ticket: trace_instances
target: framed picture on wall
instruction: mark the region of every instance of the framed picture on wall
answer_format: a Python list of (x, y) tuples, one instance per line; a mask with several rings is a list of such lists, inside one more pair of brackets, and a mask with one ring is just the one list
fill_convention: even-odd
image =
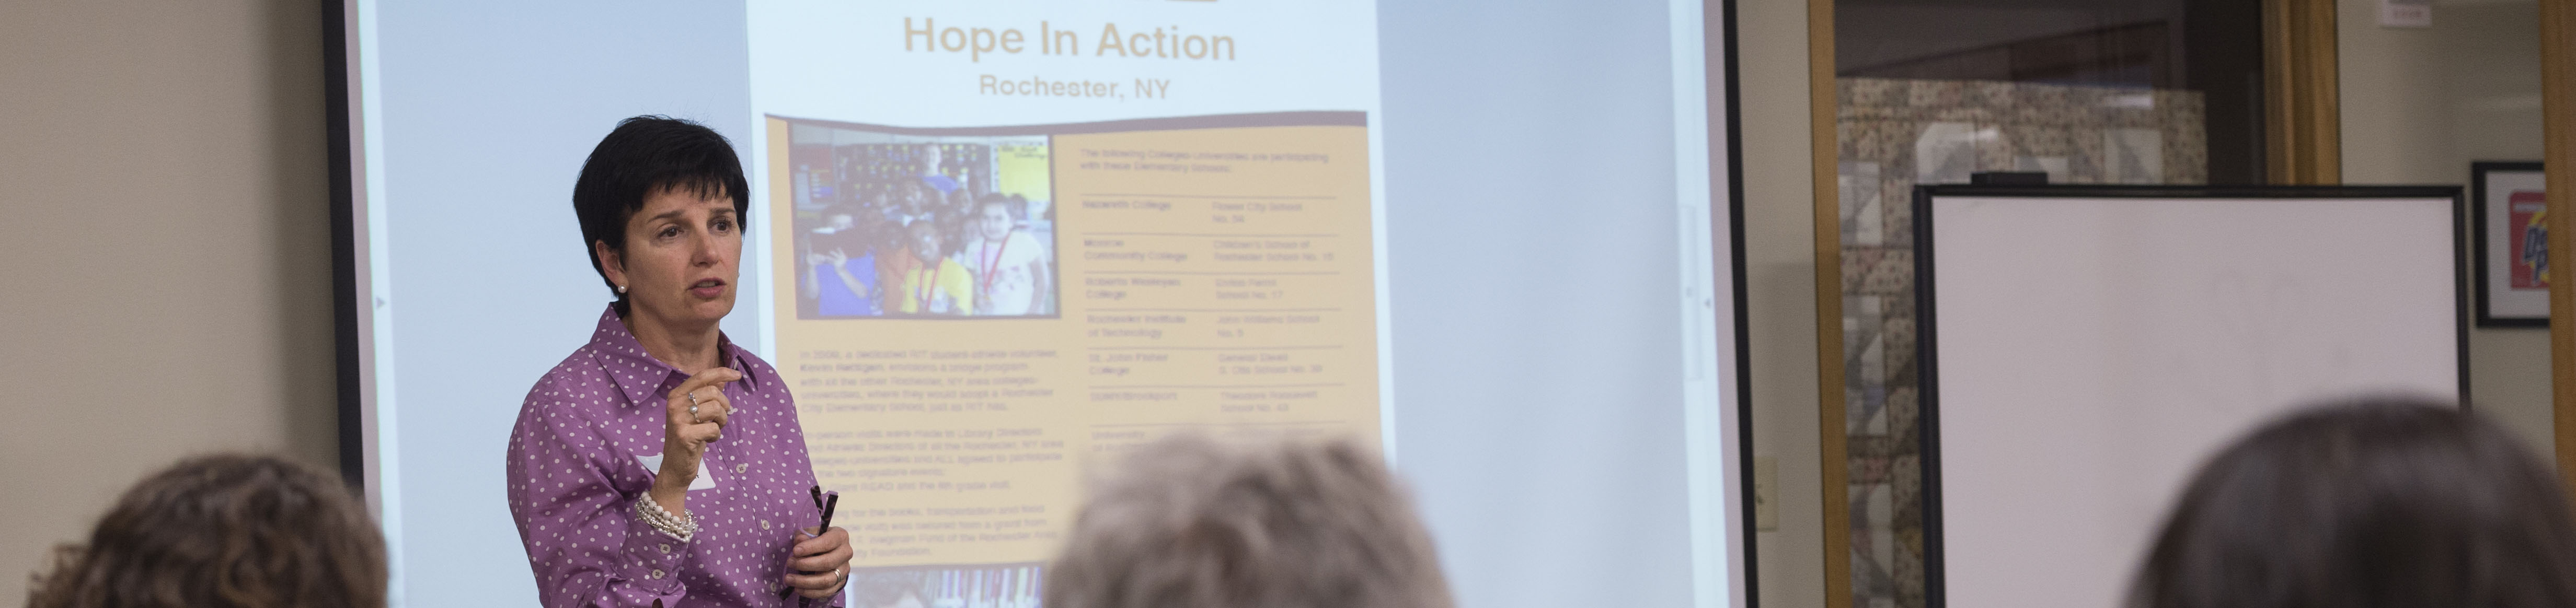
[(2549, 321), (2548, 264), (2542, 163), (2536, 162), (2477, 162), (2472, 164), (2471, 197), (2474, 231), (2476, 294), (2476, 324), (2481, 327), (2546, 327)]

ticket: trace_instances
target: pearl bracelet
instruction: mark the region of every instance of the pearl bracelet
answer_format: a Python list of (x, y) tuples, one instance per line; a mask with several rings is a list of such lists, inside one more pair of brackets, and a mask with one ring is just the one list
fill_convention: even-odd
[(675, 516), (665, 509), (649, 495), (639, 497), (635, 502), (634, 509), (637, 516), (658, 531), (681, 542), (689, 542), (699, 529), (698, 520), (693, 513), (685, 516)]

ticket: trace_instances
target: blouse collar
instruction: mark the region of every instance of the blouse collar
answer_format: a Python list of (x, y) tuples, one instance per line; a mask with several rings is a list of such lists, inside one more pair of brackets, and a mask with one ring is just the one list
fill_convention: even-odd
[[(629, 402), (639, 404), (665, 397), (660, 392), (661, 385), (679, 370), (649, 354), (618, 315), (614, 304), (607, 306), (598, 322), (589, 344), (592, 351), (614, 367), (610, 376)], [(749, 357), (719, 330), (719, 352), (722, 363), (742, 373), (745, 387), (755, 386), (761, 381), (747, 363)]]

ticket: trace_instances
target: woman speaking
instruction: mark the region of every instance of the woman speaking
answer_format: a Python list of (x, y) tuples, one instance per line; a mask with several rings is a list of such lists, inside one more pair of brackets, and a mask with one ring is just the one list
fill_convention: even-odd
[(727, 340), (718, 323), (734, 307), (748, 195), (744, 174), (731, 145), (719, 134), (693, 122), (646, 115), (622, 121), (591, 153), (574, 185), (573, 204), (592, 265), (615, 294), (587, 343), (542, 377), (528, 393), (508, 446), (508, 499), (545, 607), (581, 607), (838, 605), (852, 552), (844, 529), (815, 530), (822, 516), (813, 499), (814, 479), (792, 397), (773, 367)]

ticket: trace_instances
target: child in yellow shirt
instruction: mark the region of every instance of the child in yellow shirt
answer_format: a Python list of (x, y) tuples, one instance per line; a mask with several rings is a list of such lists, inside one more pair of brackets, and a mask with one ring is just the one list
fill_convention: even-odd
[(973, 315), (973, 274), (957, 261), (946, 256), (939, 232), (930, 221), (916, 221), (907, 228), (913, 248), (880, 269), (879, 285), (899, 287), (899, 291), (887, 292), (884, 304), (887, 312), (904, 314)]

